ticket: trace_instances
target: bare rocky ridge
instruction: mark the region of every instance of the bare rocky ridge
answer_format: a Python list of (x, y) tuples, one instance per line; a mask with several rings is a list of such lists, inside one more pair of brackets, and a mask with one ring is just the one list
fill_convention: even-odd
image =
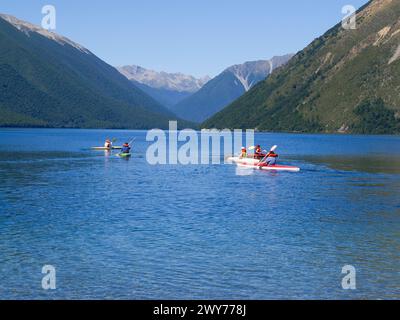
[(207, 76), (199, 79), (194, 77), (190, 75), (186, 75), (181, 73), (175, 73), (159, 72), (151, 70), (146, 69), (142, 67), (135, 65), (131, 65), (129, 66), (117, 67), (117, 70), (130, 80), (133, 80), (151, 87), (153, 88), (162, 89), (172, 90), (180, 92), (186, 92), (193, 93), (199, 90), (204, 84), (211, 79)]
[(0, 14), (0, 18), (8, 22), (21, 31), (28, 35), (33, 32), (37, 33), (50, 39), (57, 42), (62, 45), (67, 44), (85, 53), (90, 54), (90, 51), (82, 46), (74, 42), (67, 38), (57, 34), (53, 32), (48, 31), (39, 26), (37, 26), (28, 22), (20, 20), (13, 16), (4, 14)]
[(289, 54), (284, 56), (276, 56), (269, 60), (262, 60), (246, 62), (245, 63), (232, 66), (226, 69), (225, 72), (230, 72), (239, 80), (246, 92), (248, 91), (256, 84), (262, 79), (264, 79), (269, 75), (277, 68), (288, 62), (293, 55)]

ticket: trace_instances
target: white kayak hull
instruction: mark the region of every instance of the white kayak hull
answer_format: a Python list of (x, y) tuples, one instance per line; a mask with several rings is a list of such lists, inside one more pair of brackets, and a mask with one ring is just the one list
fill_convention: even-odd
[(231, 157), (227, 158), (227, 161), (233, 163), (237, 163), (250, 165), (254, 165), (258, 164), (260, 160), (259, 159), (249, 158)]
[(271, 171), (282, 171), (299, 172), (300, 168), (292, 166), (280, 165), (263, 166), (259, 166), (259, 161), (258, 159), (246, 158), (235, 157), (231, 157), (226, 160), (229, 162), (236, 163), (239, 167)]

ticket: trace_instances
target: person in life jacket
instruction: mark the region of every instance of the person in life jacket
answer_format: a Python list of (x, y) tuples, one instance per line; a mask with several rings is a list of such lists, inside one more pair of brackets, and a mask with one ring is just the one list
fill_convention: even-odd
[(110, 139), (106, 139), (104, 146), (106, 148), (110, 149), (112, 147), (112, 143)]
[(274, 151), (270, 151), (265, 157), (263, 161), (261, 162), (264, 164), (270, 166), (276, 165), (278, 156)]
[(128, 154), (130, 153), (131, 148), (129, 144), (130, 143), (125, 143), (122, 148), (121, 153)]
[(240, 157), (243, 158), (247, 158), (247, 151), (245, 147), (242, 147), (241, 152), (241, 153)]
[(255, 149), (254, 158), (261, 158), (262, 156), (262, 150), (260, 145), (257, 145)]

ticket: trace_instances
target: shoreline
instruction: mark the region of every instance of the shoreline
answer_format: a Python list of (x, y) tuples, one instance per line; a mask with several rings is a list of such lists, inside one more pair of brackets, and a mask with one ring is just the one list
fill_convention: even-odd
[[(386, 137), (400, 137), (400, 134), (371, 134), (349, 133), (327, 132), (301, 132), (279, 131), (264, 131), (258, 130), (253, 133), (258, 134), (277, 134), (298, 135), (321, 136), (346, 136), (350, 137), (352, 136), (369, 137), (373, 136)], [(146, 131), (160, 128), (145, 128), (140, 129), (128, 128), (89, 128), (81, 127), (83, 128), (61, 127), (42, 127), (40, 126), (24, 127), (0, 126), (0, 130), (30, 130), (34, 129), (39, 130), (81, 130), (100, 131), (104, 130), (115, 131)], [(201, 130), (212, 130), (214, 129), (202, 128), (189, 128), (179, 129), (178, 131), (189, 129), (197, 132), (201, 132)], [(162, 130), (169, 131), (168, 129), (160, 129)], [(233, 129), (224, 128), (227, 129), (233, 131)], [(223, 129), (215, 129), (218, 130), (225, 130)], [(240, 130), (246, 130), (245, 128)]]

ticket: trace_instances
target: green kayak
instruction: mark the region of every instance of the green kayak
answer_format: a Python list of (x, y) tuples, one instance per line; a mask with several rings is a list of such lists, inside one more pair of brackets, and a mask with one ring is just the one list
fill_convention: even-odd
[(126, 158), (131, 157), (132, 154), (130, 153), (120, 153), (116, 156), (123, 158)]

